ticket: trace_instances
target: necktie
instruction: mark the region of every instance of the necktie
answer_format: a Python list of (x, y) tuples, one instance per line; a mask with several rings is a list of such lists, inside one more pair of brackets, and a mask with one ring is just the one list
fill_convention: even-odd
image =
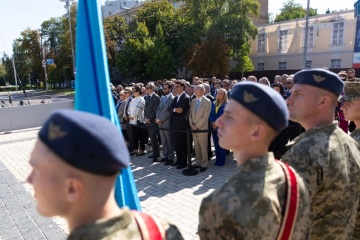
[(195, 112), (197, 112), (200, 104), (200, 99), (197, 99), (196, 108), (195, 107)]

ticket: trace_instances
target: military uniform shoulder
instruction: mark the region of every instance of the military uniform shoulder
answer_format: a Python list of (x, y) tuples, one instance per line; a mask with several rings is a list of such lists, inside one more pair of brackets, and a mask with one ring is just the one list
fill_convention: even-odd
[[(69, 235), (68, 240), (86, 239), (89, 240), (106, 240), (129, 239), (139, 240), (143, 239), (139, 225), (135, 217), (135, 213), (126, 208), (125, 207), (120, 215), (110, 219), (96, 221), (96, 222), (76, 229)], [(159, 232), (163, 234), (163, 239), (172, 240), (178, 239), (182, 240), (183, 238), (180, 232), (177, 227), (163, 220), (160, 220), (155, 217), (145, 214), (151, 217), (159, 228)]]
[(350, 135), (359, 145), (360, 143), (360, 129), (357, 129), (353, 131)]

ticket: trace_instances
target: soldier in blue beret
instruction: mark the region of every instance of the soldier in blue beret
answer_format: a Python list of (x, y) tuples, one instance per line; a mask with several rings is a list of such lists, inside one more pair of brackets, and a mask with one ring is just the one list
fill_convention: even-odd
[(218, 128), (219, 143), (221, 147), (232, 150), (238, 166), (234, 173), (224, 184), (203, 200), (200, 208), (198, 232), (201, 239), (305, 239), (309, 239), (310, 226), (308, 196), (302, 179), (288, 166), (274, 159), (273, 153), (268, 152), (269, 145), (279, 132), (288, 125), (288, 111), (285, 101), (278, 92), (265, 85), (253, 82), (246, 81), (234, 85), (233, 92), (223, 114), (215, 123)]
[(183, 239), (176, 226), (146, 215), (154, 227), (147, 231), (140, 229), (144, 221), (139, 220), (144, 213), (133, 212), (126, 208), (119, 208), (115, 200), (114, 193), (115, 180), (122, 168), (129, 167), (129, 154), (123, 138), (116, 126), (104, 117), (84, 112), (69, 110), (58, 110), (53, 113), (45, 123), (39, 133), (39, 137), (31, 154), (30, 161), (32, 171), (27, 180), (34, 188), (35, 196), (39, 213), (45, 217), (62, 216), (67, 220), (70, 233), (68, 239), (106, 240), (117, 239), (143, 239), (144, 234), (158, 233), (161, 239)]
[(338, 127), (338, 123), (334, 119), (334, 114), (339, 95), (343, 92), (344, 83), (336, 74), (324, 69), (308, 69), (297, 72), (294, 77), (294, 84), (291, 95), (287, 100), (290, 115), (290, 119), (301, 124), (307, 130), (288, 144), (290, 148), (283, 157), (283, 161), (290, 164), (303, 178), (309, 193), (310, 202), (311, 234), (311, 239), (351, 239), (355, 223), (355, 219), (358, 208), (360, 177), (359, 161), (360, 157), (358, 146), (354, 140)]

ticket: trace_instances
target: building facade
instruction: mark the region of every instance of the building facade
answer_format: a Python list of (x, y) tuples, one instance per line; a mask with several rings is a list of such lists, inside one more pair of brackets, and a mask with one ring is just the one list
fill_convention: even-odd
[[(354, 10), (347, 10), (338, 12), (314, 16), (309, 18), (308, 37), (308, 44), (306, 58), (306, 68), (326, 67), (332, 69), (347, 68), (351, 68), (353, 60), (356, 25), (356, 20), (354, 17)], [(255, 71), (270, 70), (297, 70), (305, 68), (304, 63), (305, 27), (306, 23), (305, 18), (269, 24), (258, 25), (258, 34), (256, 38), (252, 43), (252, 47), (251, 58), (253, 62)]]

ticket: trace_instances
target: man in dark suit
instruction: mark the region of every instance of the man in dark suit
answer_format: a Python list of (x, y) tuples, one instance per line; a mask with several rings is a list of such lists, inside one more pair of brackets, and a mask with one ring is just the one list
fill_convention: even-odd
[(156, 115), (156, 110), (158, 107), (160, 103), (160, 97), (154, 92), (156, 87), (154, 83), (153, 82), (149, 82), (146, 86), (146, 91), (148, 96), (146, 101), (145, 103), (144, 114), (145, 118), (144, 122), (150, 127), (149, 129), (149, 133), (152, 144), (153, 153), (148, 157), (153, 159), (153, 162), (158, 162), (157, 158), (160, 156), (159, 152), (158, 131), (158, 126), (156, 122), (155, 123)]
[[(185, 89), (186, 83), (183, 79), (175, 82), (175, 92), (177, 95), (174, 99), (168, 110), (170, 112), (172, 112), (172, 116), (171, 120), (170, 127), (175, 130), (184, 130), (188, 129), (188, 122), (187, 117), (190, 104), (189, 96), (185, 93)], [(177, 169), (181, 169), (187, 167), (187, 137), (186, 133), (178, 132), (172, 132), (173, 143), (176, 151), (177, 159), (173, 166), (177, 166)]]
[[(210, 161), (213, 155), (213, 153), (211, 149), (211, 133), (210, 128), (211, 130), (210, 120), (208, 123), (209, 128), (207, 129), (209, 130), (208, 137), (208, 155)], [(203, 83), (203, 84), (205, 88), (205, 94), (204, 96), (208, 99), (209, 99), (212, 104), (215, 100), (215, 99), (210, 93), (210, 85), (206, 83)]]

